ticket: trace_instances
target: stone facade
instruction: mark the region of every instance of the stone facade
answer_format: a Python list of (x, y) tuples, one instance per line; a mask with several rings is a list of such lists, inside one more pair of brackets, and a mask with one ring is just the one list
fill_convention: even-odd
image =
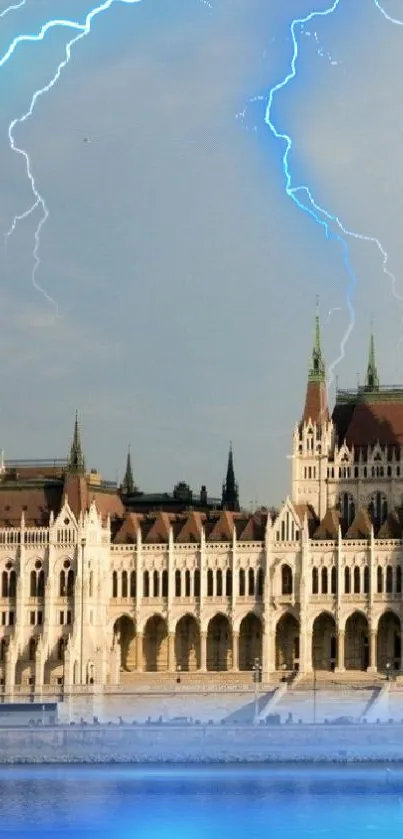
[[(328, 409), (318, 320), (304, 412), (292, 438), (292, 492), (278, 511), (260, 510), (252, 514), (238, 509), (175, 512), (135, 513), (124, 505), (124, 497), (85, 472), (77, 421), (70, 459), (66, 467), (33, 477), (10, 473), (2, 463), (0, 542), (0, 680), (8, 695), (26, 688), (36, 692), (57, 685), (67, 691), (83, 685), (114, 685), (136, 679), (144, 672), (249, 672), (258, 665), (267, 680), (276, 672), (324, 670), (401, 670), (403, 601), (402, 572), (403, 475), (399, 474), (403, 456), (403, 389), (379, 387), (372, 339), (366, 385), (355, 392), (338, 392), (332, 417)], [(233, 473), (233, 493), (238, 492)]]

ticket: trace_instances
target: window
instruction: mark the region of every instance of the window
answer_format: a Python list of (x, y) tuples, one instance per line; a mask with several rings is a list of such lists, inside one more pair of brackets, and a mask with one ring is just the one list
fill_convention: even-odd
[(318, 574), (318, 570), (315, 566), (312, 570), (312, 594), (317, 595), (319, 592)]
[(226, 571), (226, 596), (231, 598), (232, 594), (232, 573), (231, 569), (228, 568)]
[(64, 625), (64, 611), (60, 611), (59, 616), (59, 623), (60, 625)]
[(369, 504), (369, 510), (373, 523), (376, 527), (380, 527), (386, 521), (388, 513), (388, 509), (386, 496), (380, 492), (376, 492), (371, 498)]
[(348, 530), (352, 523), (355, 517), (355, 505), (353, 496), (349, 493), (342, 493), (339, 498), (338, 506), (339, 508), (341, 518), (341, 522), (344, 530)]
[(69, 610), (67, 612), (67, 617), (66, 621), (67, 625), (71, 625), (72, 621), (72, 612), (73, 611)]
[(118, 594), (118, 582), (117, 573), (115, 570), (112, 575), (112, 596), (113, 598), (117, 598)]
[(37, 594), (37, 577), (36, 573), (33, 569), (30, 574), (30, 596), (31, 598), (35, 598)]
[(30, 625), (35, 625), (35, 613), (36, 612), (32, 611), (30, 613)]
[[(130, 578), (130, 597), (135, 598), (136, 598), (137, 587), (136, 582), (136, 572), (134, 569), (131, 573)], [(163, 574), (165, 573), (167, 572), (163, 572)]]
[(337, 593), (337, 572), (336, 567), (333, 566), (331, 570), (331, 594), (336, 595)]
[(150, 586), (149, 573), (148, 571), (144, 571), (143, 578), (143, 594), (146, 599), (150, 596)]
[(74, 573), (72, 569), (71, 568), (68, 572), (67, 579), (67, 596), (70, 597), (74, 596)]
[(377, 593), (383, 593), (383, 572), (381, 567), (378, 567), (377, 572)]
[(264, 581), (264, 576), (263, 569), (259, 567), (257, 575), (257, 595), (259, 598), (263, 597)]
[(163, 599), (168, 597), (168, 573), (166, 569), (164, 569), (162, 573), (162, 595)]
[(360, 569), (356, 566), (354, 569), (354, 593), (359, 595), (360, 591)]
[(291, 568), (287, 565), (282, 565), (281, 571), (282, 595), (291, 595), (293, 592), (293, 585), (292, 572)]
[(199, 596), (200, 598), (200, 570), (196, 569), (194, 573), (194, 596), (198, 598)]
[(252, 568), (249, 568), (248, 573), (248, 594), (250, 597), (254, 596), (254, 572)]
[(239, 596), (245, 596), (245, 573), (244, 569), (240, 569), (239, 574)]
[[(62, 597), (66, 596), (66, 575), (64, 570), (63, 569), (60, 573), (59, 578), (59, 596)], [(113, 573), (116, 574), (116, 572)], [(115, 596), (117, 595), (112, 595)]]
[(191, 584), (190, 571), (188, 568), (185, 572), (185, 597), (190, 597), (191, 595)]
[(364, 569), (364, 594), (369, 594), (370, 580), (369, 569), (367, 565)]
[(128, 596), (128, 579), (127, 572), (125, 569), (122, 573), (122, 598), (127, 598)]
[(217, 573), (216, 581), (217, 587), (217, 596), (221, 597), (223, 594), (223, 585), (222, 570), (218, 568)]
[(12, 626), (14, 625), (14, 620), (15, 614), (14, 616), (14, 611), (10, 611), (9, 614), (9, 625)]
[(40, 609), (37, 614), (37, 623), (40, 627), (43, 623), (43, 613)]
[[(157, 598), (159, 597), (159, 574), (157, 570), (154, 570), (153, 575), (153, 595), (156, 599)], [(127, 586), (127, 582), (126, 580), (126, 584)]]
[(345, 593), (350, 595), (351, 591), (351, 579), (350, 568), (346, 566), (345, 571)]
[(393, 592), (393, 570), (392, 568), (389, 564), (386, 569), (386, 593), (388, 594), (392, 594)]
[(328, 594), (328, 572), (326, 567), (322, 567), (321, 574), (321, 584), (322, 588), (321, 590), (322, 594)]
[(45, 593), (45, 584), (44, 571), (40, 570), (38, 575), (37, 582), (37, 597), (42, 598), (44, 597)]
[(208, 569), (207, 576), (207, 596), (212, 597), (213, 595), (213, 573), (212, 569)]
[(396, 567), (396, 593), (402, 594), (402, 579), (401, 566)]
[(181, 573), (179, 569), (178, 568), (175, 572), (175, 597), (181, 597)]
[(89, 577), (89, 597), (92, 597), (93, 595), (93, 573), (91, 570)]

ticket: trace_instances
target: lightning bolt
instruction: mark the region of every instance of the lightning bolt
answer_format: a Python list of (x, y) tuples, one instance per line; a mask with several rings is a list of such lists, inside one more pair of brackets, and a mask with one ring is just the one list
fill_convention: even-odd
[[(13, 40), (5, 54), (0, 59), (0, 68), (6, 64), (21, 43), (43, 41), (47, 33), (54, 28), (60, 27), (74, 29), (79, 33), (68, 42), (65, 48), (65, 58), (60, 62), (54, 75), (47, 85), (36, 91), (32, 97), (29, 109), (20, 117), (13, 120), (9, 126), (8, 133), (11, 150), (24, 158), (27, 174), (31, 187), (34, 199), (33, 204), (25, 211), (14, 217), (11, 227), (5, 236), (5, 246), (19, 222), (27, 218), (38, 208), (42, 208), (42, 214), (35, 232), (35, 243), (33, 253), (34, 263), (31, 277), (34, 288), (43, 295), (54, 308), (58, 317), (58, 306), (56, 302), (37, 282), (36, 277), (40, 264), (39, 251), (43, 227), (49, 216), (49, 212), (45, 199), (38, 190), (32, 170), (30, 156), (26, 150), (16, 145), (14, 137), (14, 130), (16, 126), (22, 124), (32, 116), (36, 103), (42, 96), (50, 91), (59, 79), (63, 70), (70, 61), (72, 47), (90, 33), (93, 20), (101, 14), (109, 10), (113, 4), (117, 2), (132, 5), (142, 0), (104, 0), (104, 2), (93, 8), (87, 15), (84, 24), (74, 20), (60, 19), (52, 19), (44, 24), (37, 35), (19, 35)], [(6, 9), (2, 16), (13, 8), (19, 8), (25, 4), (25, 0), (19, 4)]]
[[(343, 260), (349, 280), (347, 290), (346, 303), (350, 318), (348, 326), (340, 343), (340, 354), (330, 366), (327, 387), (328, 391), (333, 383), (335, 367), (345, 358), (345, 348), (355, 324), (355, 314), (352, 302), (352, 297), (357, 281), (351, 262), (348, 238), (368, 243), (374, 244), (381, 254), (383, 272), (390, 280), (394, 297), (403, 303), (403, 297), (396, 292), (396, 277), (387, 269), (388, 254), (377, 238), (350, 230), (344, 226), (339, 217), (319, 205), (315, 200), (310, 189), (307, 185), (294, 186), (291, 173), (289, 159), (293, 144), (291, 137), (286, 133), (277, 129), (272, 116), (273, 105), (276, 95), (286, 88), (291, 81), (296, 77), (299, 46), (296, 30), (303, 31), (305, 26), (315, 19), (332, 15), (340, 4), (340, 0), (335, 0), (324, 10), (312, 11), (304, 17), (292, 20), (290, 29), (293, 47), (293, 52), (290, 70), (282, 81), (272, 87), (268, 94), (265, 115), (265, 122), (275, 139), (284, 143), (285, 149), (282, 159), (286, 193), (301, 210), (312, 218), (323, 230), (328, 240), (334, 239), (340, 246)], [(397, 20), (388, 15), (378, 0), (374, 0), (375, 5), (387, 20), (398, 25), (403, 25), (402, 21)], [(335, 226), (341, 232), (334, 232)]]
[(26, 0), (20, 0), (20, 2), (16, 4), (12, 5), (0, 12), (0, 19), (5, 17), (9, 12), (20, 9), (21, 8), (26, 4)]

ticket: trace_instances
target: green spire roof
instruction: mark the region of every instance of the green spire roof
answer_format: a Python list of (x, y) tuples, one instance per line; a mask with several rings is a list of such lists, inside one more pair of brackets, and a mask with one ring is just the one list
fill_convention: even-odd
[(369, 353), (367, 371), (365, 386), (367, 391), (374, 392), (379, 390), (379, 379), (375, 359), (375, 352), (374, 337), (373, 332), (371, 332), (369, 349)]
[(78, 418), (78, 412), (76, 411), (74, 430), (73, 440), (70, 451), (70, 455), (68, 463), (68, 472), (84, 473), (85, 469), (85, 463), (82, 449), (80, 432)]
[(311, 360), (311, 367), (310, 365), (308, 380), (312, 382), (325, 382), (326, 377), (324, 359), (323, 361), (321, 346), (320, 325), (318, 307), (318, 301), (317, 299), (316, 307), (314, 341)]

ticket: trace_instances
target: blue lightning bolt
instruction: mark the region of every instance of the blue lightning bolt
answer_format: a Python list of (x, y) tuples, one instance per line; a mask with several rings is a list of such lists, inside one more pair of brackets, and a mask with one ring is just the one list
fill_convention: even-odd
[(21, 8), (26, 5), (26, 0), (20, 0), (20, 2), (16, 4), (12, 5), (0, 12), (0, 19), (5, 17), (8, 13), (14, 10), (17, 10)]
[[(25, 122), (33, 113), (36, 104), (40, 97), (49, 92), (59, 79), (63, 70), (70, 61), (72, 47), (83, 38), (90, 34), (92, 22), (96, 17), (110, 9), (112, 5), (116, 2), (132, 5), (142, 0), (105, 0), (101, 4), (91, 10), (87, 15), (84, 23), (72, 20), (65, 20), (53, 19), (44, 24), (37, 35), (20, 35), (15, 38), (4, 55), (0, 59), (0, 69), (11, 58), (19, 44), (26, 42), (42, 42), (48, 32), (57, 27), (69, 28), (78, 31), (77, 35), (68, 42), (65, 48), (65, 58), (60, 62), (54, 75), (48, 84), (34, 93), (29, 109), (20, 117), (12, 121), (8, 130), (9, 141), (12, 151), (22, 156), (25, 160), (26, 170), (34, 198), (33, 204), (24, 212), (14, 217), (12, 224), (6, 235), (6, 244), (19, 222), (31, 215), (38, 207), (42, 207), (42, 215), (35, 232), (35, 244), (33, 253), (34, 263), (31, 277), (34, 288), (42, 294), (55, 309), (58, 316), (58, 305), (44, 289), (37, 283), (36, 276), (40, 263), (39, 253), (41, 232), (49, 216), (49, 211), (45, 200), (38, 190), (32, 169), (29, 153), (16, 145), (14, 137), (14, 130), (17, 125)], [(25, 1), (17, 7), (24, 5)], [(6, 12), (11, 10), (11, 6)]]
[[(316, 18), (331, 16), (340, 4), (340, 0), (336, 0), (325, 10), (310, 12), (306, 17), (293, 20), (290, 28), (293, 46), (293, 52), (290, 71), (283, 80), (271, 88), (268, 95), (265, 117), (265, 122), (276, 139), (282, 141), (286, 145), (282, 160), (285, 179), (286, 193), (302, 211), (312, 217), (316, 223), (322, 227), (328, 240), (333, 239), (341, 246), (343, 259), (349, 280), (346, 301), (350, 317), (350, 322), (340, 344), (340, 353), (338, 357), (329, 368), (328, 390), (333, 382), (335, 368), (343, 359), (345, 355), (345, 347), (355, 324), (355, 314), (352, 302), (352, 293), (356, 285), (357, 280), (351, 263), (348, 243), (346, 237), (365, 242), (375, 244), (381, 254), (383, 273), (391, 280), (392, 291), (396, 299), (403, 302), (403, 298), (396, 292), (396, 277), (387, 269), (388, 255), (377, 238), (349, 230), (344, 226), (338, 216), (321, 207), (314, 199), (311, 191), (307, 185), (293, 186), (292, 177), (290, 169), (289, 158), (293, 143), (289, 135), (278, 130), (273, 122), (272, 115), (273, 104), (276, 94), (285, 88), (296, 76), (296, 70), (299, 48), (296, 32), (297, 28), (303, 30), (304, 26)], [(375, 5), (387, 20), (398, 25), (403, 25), (402, 21), (397, 20), (388, 15), (378, 0), (374, 0)], [(343, 235), (333, 232), (333, 226), (337, 226)]]

